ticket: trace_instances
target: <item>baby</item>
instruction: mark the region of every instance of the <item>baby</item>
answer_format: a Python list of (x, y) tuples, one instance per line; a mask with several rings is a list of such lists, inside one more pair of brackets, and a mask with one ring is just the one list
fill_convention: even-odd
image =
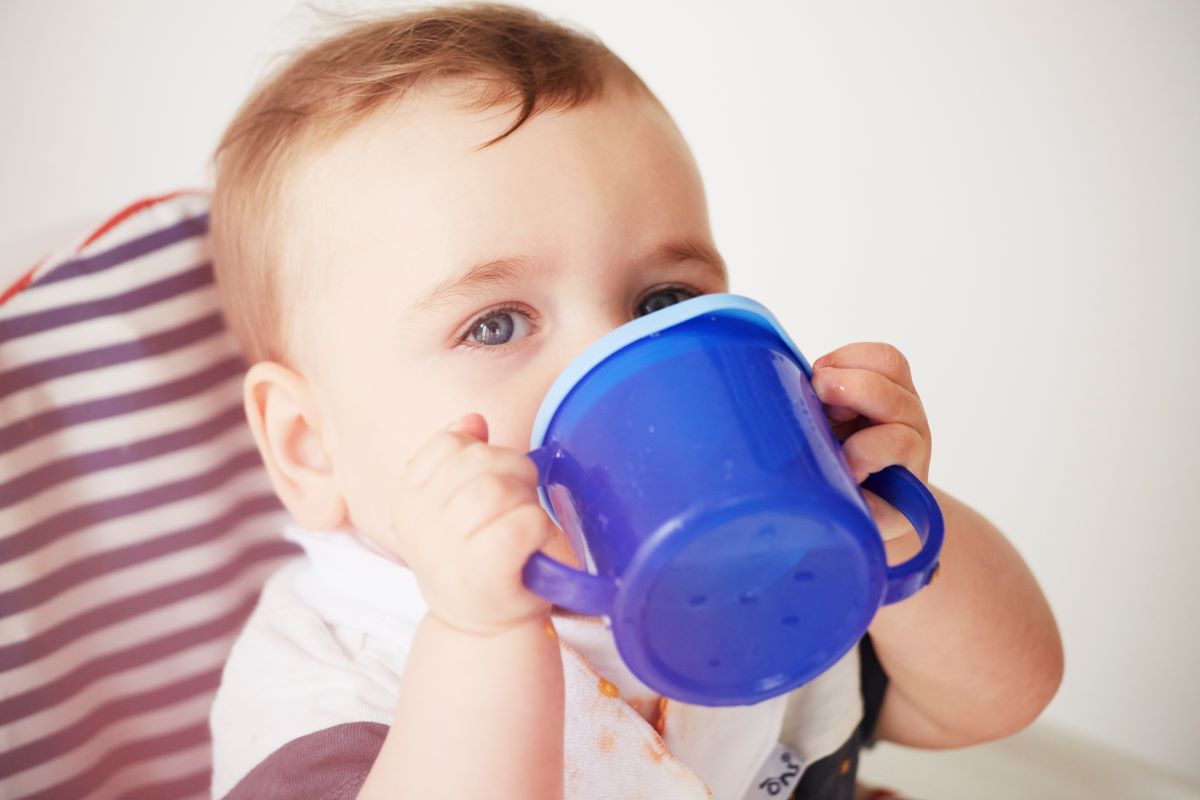
[[(932, 749), (959, 746), (1012, 734), (1036, 718), (1060, 684), (1062, 653), (1056, 625), (1038, 586), (1013, 548), (983, 516), (934, 487), (947, 524), (939, 577), (913, 598), (880, 610), (862, 642), (820, 677), (785, 695), (751, 706), (705, 708), (658, 697), (626, 670), (602, 621), (567, 614), (524, 588), (520, 568), (535, 550), (579, 567), (581, 560), (539, 505), (534, 465), (525, 455), (539, 401), (569, 361), (615, 326), (693, 296), (729, 290), (726, 267), (713, 242), (699, 171), (669, 114), (641, 80), (595, 38), (521, 8), (482, 5), (417, 9), (357, 23), (296, 55), (248, 98), (220, 142), (211, 218), (215, 270), (226, 317), (250, 364), (243, 387), (247, 418), (275, 490), (295, 521), (283, 533), (305, 552), (273, 574), (230, 654), (212, 712), (215, 798), (556, 798), (853, 797), (858, 750), (878, 738)], [(928, 423), (904, 357), (887, 344), (856, 342), (817, 359), (814, 383), (857, 480), (897, 463), (927, 482), (931, 449)], [(902, 516), (867, 493), (892, 563), (914, 554), (920, 543)]]

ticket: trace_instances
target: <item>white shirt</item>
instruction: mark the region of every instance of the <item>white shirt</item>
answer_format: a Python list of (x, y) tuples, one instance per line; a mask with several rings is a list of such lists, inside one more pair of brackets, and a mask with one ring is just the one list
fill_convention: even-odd
[[(311, 532), (293, 523), (285, 526), (284, 537), (301, 545), (305, 554), (285, 564), (265, 581), (259, 601), (230, 652), (210, 715), (213, 744), (213, 797), (222, 797), (254, 766), (293, 739), (345, 722), (391, 723), (403, 669), (415, 628), (427, 609), (412, 571), (366, 536), (350, 529)], [(555, 614), (553, 619), (562, 655), (566, 694), (564, 708), (564, 787), (566, 800), (648, 797), (663, 800), (739, 800), (754, 797), (761, 770), (783, 744), (805, 765), (836, 751), (851, 735), (863, 716), (857, 647), (815, 679), (793, 691), (750, 706), (705, 707), (669, 700), (662, 706), (661, 735), (629, 703), (657, 696), (626, 668), (602, 619)], [(619, 696), (600, 691), (601, 677), (619, 688)]]

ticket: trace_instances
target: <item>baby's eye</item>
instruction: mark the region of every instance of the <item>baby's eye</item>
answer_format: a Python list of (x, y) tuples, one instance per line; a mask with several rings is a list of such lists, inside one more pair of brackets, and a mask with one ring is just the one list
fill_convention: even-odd
[(635, 316), (640, 317), (690, 298), (698, 296), (696, 292), (680, 287), (671, 287), (653, 291), (644, 297), (635, 310)]
[(476, 345), (485, 346), (499, 346), (528, 335), (531, 326), (527, 317), (516, 309), (499, 308), (477, 319), (473, 324), (466, 338)]

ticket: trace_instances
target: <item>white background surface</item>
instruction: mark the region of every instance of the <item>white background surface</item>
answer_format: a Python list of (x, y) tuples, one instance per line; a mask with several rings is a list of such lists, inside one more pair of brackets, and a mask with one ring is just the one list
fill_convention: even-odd
[[(640, 73), (674, 114), (705, 176), (716, 239), (733, 271), (733, 290), (767, 301), (810, 359), (850, 341), (891, 341), (908, 356), (934, 432), (931, 481), (973, 505), (1003, 529), (1033, 568), (1058, 615), (1067, 650), (1067, 679), (1044, 719), (1200, 785), (1200, 606), (1192, 579), (1200, 565), (1197, 503), (1200, 371), (1200, 2), (1104, 1), (687, 4), (660, 2), (542, 0), (531, 5), (596, 32)], [(225, 123), (273, 56), (312, 33), (313, 14), (293, 1), (0, 0), (0, 283), (15, 277), (45, 251), (139, 197), (208, 182), (207, 160)]]

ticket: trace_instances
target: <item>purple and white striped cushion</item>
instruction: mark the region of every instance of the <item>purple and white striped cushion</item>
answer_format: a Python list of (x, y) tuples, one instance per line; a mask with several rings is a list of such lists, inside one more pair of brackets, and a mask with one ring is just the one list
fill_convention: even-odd
[(137, 202), (107, 222), (82, 244), (49, 257), (0, 298), (0, 798), (207, 798), (210, 774), (208, 711), (227, 654), (267, 575), (299, 550), (278, 536), (286, 517), (268, 481), (243, 416), (239, 386), (245, 367), (218, 311), (207, 238), (208, 194), (191, 190)]

